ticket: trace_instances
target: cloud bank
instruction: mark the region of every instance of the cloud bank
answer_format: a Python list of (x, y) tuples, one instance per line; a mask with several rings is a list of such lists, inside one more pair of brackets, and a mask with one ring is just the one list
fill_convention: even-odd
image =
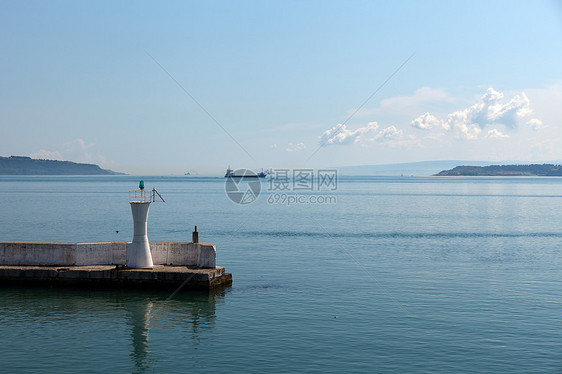
[(77, 138), (64, 144), (64, 150), (48, 150), (42, 149), (36, 152), (29, 154), (30, 158), (37, 159), (62, 160), (71, 160), (75, 162), (81, 162), (92, 163), (97, 161), (107, 165), (107, 160), (103, 155), (97, 154), (92, 154), (91, 150), (95, 145), (95, 143), (87, 143), (83, 138)]
[[(524, 92), (506, 101), (503, 93), (497, 91), (492, 88), (488, 88), (485, 94), (481, 97), (479, 102), (465, 109), (453, 112), (447, 115), (447, 118), (442, 120), (427, 112), (414, 119), (409, 126), (422, 130), (426, 130), (437, 129), (447, 131), (453, 131), (457, 138), (472, 140), (478, 139), (484, 128), (488, 126), (498, 125), (502, 125), (509, 129), (517, 129), (520, 124), (528, 117), (532, 114), (529, 100)], [(505, 138), (509, 136), (496, 129), (493, 129), (487, 132), (486, 138)], [(543, 122), (538, 119), (534, 118), (525, 122), (535, 130), (541, 127)]]
[(364, 141), (372, 142), (396, 139), (402, 137), (402, 130), (397, 129), (395, 126), (390, 126), (379, 130), (379, 126), (377, 122), (369, 122), (366, 126), (358, 128), (354, 130), (348, 129), (345, 124), (339, 124), (325, 131), (319, 138), (319, 144), (324, 147), (331, 145), (346, 145), (358, 143)]
[[(534, 115), (529, 98), (523, 91), (503, 94), (493, 88), (483, 89), (481, 95), (469, 98), (455, 97), (441, 90), (425, 89), (416, 91), (415, 95), (386, 99), (389, 104), (384, 108), (380, 105), (370, 116), (380, 116), (377, 122), (372, 121), (362, 125), (354, 126), (344, 123), (328, 128), (318, 135), (319, 147), (360, 145), (366, 152), (377, 152), (384, 148), (387, 152), (384, 156), (399, 159), (405, 157), (415, 158), (422, 154), (424, 158), (449, 157), (484, 157), (491, 159), (519, 159), (524, 152), (531, 154), (528, 158), (537, 159), (539, 154), (551, 152), (551, 143), (545, 143), (544, 149), (537, 149), (529, 144), (537, 144), (547, 136), (558, 140), (552, 117), (544, 117), (548, 125)], [(536, 99), (537, 93), (529, 92), (537, 111), (542, 118), (545, 114), (544, 104), (541, 111), (543, 97), (549, 97), (546, 92)], [(550, 100), (550, 107), (556, 106), (555, 100)], [(421, 97), (426, 93), (431, 97), (426, 100)], [(363, 154), (356, 149), (354, 155)], [(406, 106), (402, 111), (401, 104)], [(383, 125), (385, 121), (391, 122)]]

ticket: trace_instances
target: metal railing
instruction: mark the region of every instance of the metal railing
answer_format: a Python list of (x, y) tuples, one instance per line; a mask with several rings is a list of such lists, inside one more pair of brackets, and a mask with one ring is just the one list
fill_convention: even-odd
[(156, 189), (148, 190), (143, 190), (137, 189), (139, 190), (129, 190), (129, 203), (136, 203), (155, 202), (157, 195), (164, 203), (165, 201), (158, 191)]

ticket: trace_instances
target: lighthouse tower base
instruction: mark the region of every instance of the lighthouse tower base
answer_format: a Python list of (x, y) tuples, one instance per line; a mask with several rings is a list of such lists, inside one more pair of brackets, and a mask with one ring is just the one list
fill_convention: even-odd
[(150, 246), (147, 235), (147, 221), (150, 202), (130, 202), (134, 224), (134, 233), (133, 242), (127, 243), (126, 254), (126, 266), (129, 268), (153, 268), (153, 261), (150, 249)]

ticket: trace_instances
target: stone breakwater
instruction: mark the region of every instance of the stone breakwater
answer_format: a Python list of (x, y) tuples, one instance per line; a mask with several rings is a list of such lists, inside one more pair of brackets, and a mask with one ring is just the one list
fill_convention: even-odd
[(221, 286), (231, 285), (232, 281), (232, 275), (226, 272), (222, 266), (211, 269), (191, 269), (185, 266), (174, 266), (156, 265), (151, 269), (134, 269), (118, 268), (114, 266), (100, 265), (93, 266), (73, 266), (63, 267), (41, 266), (0, 266), (0, 284), (11, 285), (23, 285), (55, 287), (60, 286), (95, 288), (125, 288), (175, 290), (206, 290)]
[[(67, 266), (76, 265), (80, 266), (95, 265), (125, 265), (127, 248), (132, 243), (121, 242), (75, 243), (50, 243), (28, 242), (0, 242), (0, 265), (22, 265)], [(154, 265), (181, 265), (204, 268), (214, 268), (216, 264), (216, 248), (213, 244), (207, 243), (175, 242), (151, 242), (150, 246)]]
[(208, 289), (232, 283), (232, 275), (225, 272), (224, 267), (216, 267), (216, 247), (209, 243), (165, 242), (154, 242), (150, 244), (154, 265), (153, 269), (131, 269), (125, 267), (127, 247), (131, 243), (121, 242), (89, 243), (46, 243), (0, 242), (0, 284), (24, 284), (31, 285), (105, 287), (120, 288), (182, 289)]

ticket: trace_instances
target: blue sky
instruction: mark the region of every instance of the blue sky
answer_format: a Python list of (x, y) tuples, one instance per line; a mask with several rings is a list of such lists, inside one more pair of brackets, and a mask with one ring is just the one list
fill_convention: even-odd
[[(113, 170), (142, 174), (220, 173), (227, 167), (320, 167), (455, 159), (500, 161), (507, 160), (538, 161), (562, 159), (562, 1), (264, 1), (148, 2), (0, 1), (0, 127), (0, 156), (19, 155), (96, 163)], [(152, 56), (217, 120), (218, 125), (153, 61)], [(349, 120), (350, 115), (413, 53), (413, 57)]]

